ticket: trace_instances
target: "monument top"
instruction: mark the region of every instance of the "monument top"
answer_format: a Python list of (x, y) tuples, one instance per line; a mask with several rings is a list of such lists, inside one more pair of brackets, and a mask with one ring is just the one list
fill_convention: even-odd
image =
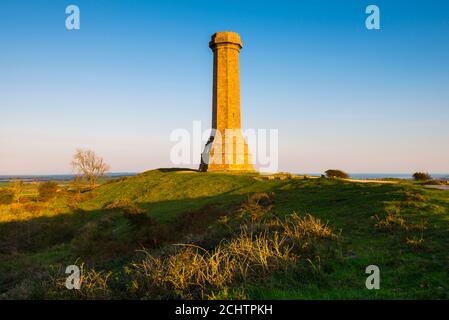
[(243, 44), (238, 33), (234, 32), (226, 31), (222, 32), (217, 32), (213, 35), (212, 35), (210, 43), (209, 42), (209, 47), (212, 48), (218, 44), (222, 43), (235, 44), (239, 46), (241, 49), (243, 46)]

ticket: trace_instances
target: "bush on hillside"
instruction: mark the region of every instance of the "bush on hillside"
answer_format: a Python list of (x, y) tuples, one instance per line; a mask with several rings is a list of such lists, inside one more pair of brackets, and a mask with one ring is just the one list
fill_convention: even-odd
[(230, 239), (224, 240), (210, 250), (194, 244), (177, 244), (178, 250), (172, 254), (161, 256), (153, 256), (147, 251), (143, 260), (139, 263), (133, 263), (129, 270), (135, 284), (133, 288), (137, 296), (184, 299), (195, 299), (216, 298), (216, 294), (243, 283), (259, 283), (269, 276), (278, 274), (291, 274), (304, 279), (317, 278), (321, 277), (321, 266), (326, 264), (327, 259), (332, 260), (339, 252), (338, 245), (339, 237), (332, 229), (318, 219), (310, 215), (302, 216), (294, 213), (283, 219), (274, 219), (261, 224), (258, 231), (252, 231), (248, 225), (244, 224), (240, 227), (240, 232)]
[(442, 180), (438, 180), (432, 179), (433, 180), (429, 180), (424, 183), (424, 185), (446, 185), (447, 183), (447, 182)]
[(18, 203), (20, 202), (20, 198), (22, 194), (22, 192), (24, 188), (24, 183), (22, 180), (16, 179), (12, 179), (8, 184), (8, 189), (9, 189), (13, 191), (15, 196), (14, 201)]
[(261, 193), (256, 193), (248, 197), (247, 201), (243, 202), (238, 212), (238, 216), (244, 220), (256, 221), (261, 219), (269, 214), (273, 206), (274, 200), (274, 193), (269, 194), (264, 192), (259, 192)]
[(5, 204), (5, 205), (13, 203), (15, 199), (15, 192), (11, 189), (0, 189), (0, 204)]
[(413, 174), (413, 178), (417, 181), (422, 181), (431, 180), (432, 178), (430, 174), (423, 172), (416, 172)]
[(39, 196), (39, 200), (46, 202), (56, 197), (56, 194), (58, 190), (58, 184), (54, 182), (48, 181), (49, 182), (44, 182), (39, 185), (38, 190)]
[(95, 256), (97, 260), (106, 256), (115, 254), (118, 249), (117, 247), (116, 236), (113, 231), (116, 226), (116, 220), (110, 216), (103, 216), (101, 219), (90, 221), (83, 226), (72, 239), (71, 244), (73, 249), (77, 255), (84, 257), (91, 257)]
[(349, 178), (349, 175), (345, 172), (340, 170), (334, 169), (330, 169), (326, 171), (325, 170), (326, 177), (329, 178)]
[(22, 205), (22, 209), (31, 214), (34, 215), (40, 214), (44, 209), (46, 209), (48, 205), (46, 204), (35, 202), (30, 202)]
[(152, 219), (146, 215), (146, 211), (138, 206), (129, 199), (119, 199), (105, 205), (105, 209), (115, 210), (119, 210), (123, 212), (123, 215), (131, 226), (137, 228), (145, 224), (153, 223), (153, 219)]

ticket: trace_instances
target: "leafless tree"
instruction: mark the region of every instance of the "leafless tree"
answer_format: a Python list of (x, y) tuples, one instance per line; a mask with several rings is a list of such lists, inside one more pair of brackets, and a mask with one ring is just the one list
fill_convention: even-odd
[(78, 149), (74, 155), (71, 164), (75, 172), (85, 178), (89, 183), (91, 188), (95, 187), (97, 179), (105, 174), (110, 168), (110, 166), (104, 162), (103, 158), (99, 157), (94, 151), (90, 150), (86, 150)]

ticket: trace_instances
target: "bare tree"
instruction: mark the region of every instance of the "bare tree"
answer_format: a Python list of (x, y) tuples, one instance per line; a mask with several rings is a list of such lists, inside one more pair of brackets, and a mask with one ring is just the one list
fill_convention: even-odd
[(110, 169), (110, 166), (104, 162), (103, 158), (99, 157), (94, 151), (90, 150), (86, 150), (78, 149), (73, 157), (71, 164), (75, 172), (85, 178), (89, 183), (91, 188), (95, 187), (97, 179), (102, 176)]

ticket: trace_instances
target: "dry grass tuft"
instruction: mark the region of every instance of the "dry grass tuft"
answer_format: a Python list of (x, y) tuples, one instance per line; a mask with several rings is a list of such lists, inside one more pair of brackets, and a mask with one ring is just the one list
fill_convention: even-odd
[(381, 219), (376, 215), (375, 218), (379, 221), (375, 224), (375, 228), (382, 230), (386, 230), (393, 231), (398, 229), (407, 230), (409, 229), (409, 226), (404, 219), (401, 214), (400, 204), (392, 204), (384, 208), (387, 214), (385, 218)]
[(414, 249), (423, 249), (424, 247), (424, 241), (423, 237), (419, 238), (414, 237), (412, 238), (406, 238), (406, 243), (412, 247)]
[(321, 223), (320, 219), (316, 218), (309, 214), (303, 217), (294, 212), (288, 219), (287, 223), (282, 223), (283, 227), (284, 233), (287, 237), (297, 239), (301, 239), (307, 237), (322, 239), (337, 239), (338, 237), (327, 224)]
[(376, 217), (378, 221), (375, 225), (376, 228), (380, 229), (389, 230), (393, 230), (397, 228), (408, 230), (408, 226), (404, 218), (399, 214), (394, 214), (388, 213), (386, 217), (383, 219), (379, 219), (376, 215)]
[(56, 280), (57, 286), (62, 289), (65, 293), (69, 292), (74, 295), (79, 299), (106, 299), (111, 295), (111, 291), (108, 285), (109, 280), (112, 275), (112, 272), (98, 271), (94, 269), (86, 270), (84, 263), (81, 263), (79, 267), (80, 269), (80, 289), (78, 290), (74, 289), (69, 291), (66, 287), (66, 278), (60, 278)]
[(267, 194), (269, 193), (256, 193), (248, 197), (247, 201), (243, 202), (240, 208), (237, 213), (237, 216), (245, 221), (250, 221), (254, 222), (266, 217), (270, 212), (273, 206), (274, 200), (274, 193)]
[(377, 216), (374, 217), (379, 221), (375, 224), (375, 228), (382, 230), (387, 230), (391, 232), (400, 231), (405, 232), (405, 243), (415, 249), (420, 249), (424, 248), (424, 232), (427, 228), (427, 221), (424, 220), (414, 223), (407, 221), (401, 213), (401, 206), (405, 207), (406, 209), (412, 207), (411, 203), (414, 204), (413, 207), (421, 207), (421, 201), (425, 201), (425, 199), (422, 195), (405, 191), (406, 200), (401, 202), (392, 202), (384, 208), (387, 215), (382, 220)]
[(283, 221), (277, 219), (264, 226), (264, 230), (256, 233), (251, 231), (246, 225), (242, 226), (238, 236), (222, 242), (212, 250), (207, 250), (192, 244), (178, 244), (179, 249), (176, 253), (162, 258), (153, 256), (145, 250), (145, 258), (141, 262), (132, 264), (133, 273), (136, 277), (133, 286), (136, 291), (147, 292), (149, 296), (180, 298), (208, 298), (223, 297), (223, 293), (230, 286), (244, 282), (261, 281), (265, 276), (282, 271), (293, 270), (299, 266), (301, 270), (307, 269), (314, 274), (319, 268), (311, 260), (321, 260), (315, 256), (303, 257), (305, 244), (313, 238), (316, 242), (322, 239), (338, 239), (331, 229), (312, 216), (301, 217), (295, 213)]

